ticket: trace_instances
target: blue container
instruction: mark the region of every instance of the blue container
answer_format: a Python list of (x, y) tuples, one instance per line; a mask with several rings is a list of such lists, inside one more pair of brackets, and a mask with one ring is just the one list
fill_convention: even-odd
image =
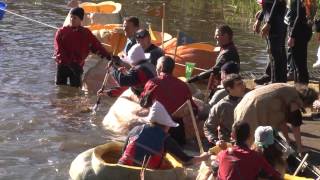
[(7, 6), (7, 4), (3, 2), (0, 2), (0, 19), (1, 21), (5, 13), (5, 10)]

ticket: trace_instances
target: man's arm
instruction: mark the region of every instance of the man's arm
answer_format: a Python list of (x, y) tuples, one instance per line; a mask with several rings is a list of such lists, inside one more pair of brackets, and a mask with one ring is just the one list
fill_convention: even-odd
[(146, 108), (148, 108), (152, 106), (152, 100), (153, 102), (152, 94), (155, 89), (158, 86), (151, 80), (149, 80), (145, 85), (144, 89), (140, 96), (140, 106)]
[(71, 57), (67, 57), (67, 55), (65, 51), (63, 42), (62, 37), (62, 30), (60, 29), (56, 32), (54, 42), (54, 56), (57, 63), (61, 63), (62, 60), (70, 58)]
[(119, 84), (121, 86), (133, 86), (139, 83), (138, 75), (138, 71), (136, 70), (132, 70), (132, 69), (127, 73), (129, 74), (125, 74), (119, 70), (115, 67), (112, 67), (111, 69), (111, 73), (115, 79)]
[(103, 58), (105, 58), (109, 60), (111, 59), (111, 57), (110, 53), (106, 51), (106, 50), (102, 45), (100, 41), (94, 36), (90, 30), (88, 30), (89, 39), (90, 45), (90, 50), (94, 53), (102, 57)]
[(217, 129), (219, 125), (219, 123), (220, 117), (218, 107), (219, 109), (219, 104), (216, 104), (211, 108), (208, 119), (205, 121), (204, 126), (204, 133), (209, 142), (214, 143), (219, 140), (218, 137), (218, 133)]

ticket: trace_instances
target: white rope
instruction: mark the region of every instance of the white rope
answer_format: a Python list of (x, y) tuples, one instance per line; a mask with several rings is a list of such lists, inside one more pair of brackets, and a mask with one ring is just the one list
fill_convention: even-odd
[(38, 23), (43, 25), (57, 30), (59, 28), (39, 21), (35, 20), (25, 16), (21, 15), (18, 14), (8, 10), (0, 8), (0, 10), (2, 10), (6, 12), (20, 17), (34, 22)]
[[(40, 24), (46, 26), (57, 30), (59, 28), (39, 21), (35, 20), (25, 16), (21, 15), (18, 14), (8, 10), (0, 8), (0, 10), (2, 10), (9, 13), (20, 17), (26, 19)], [(204, 69), (196, 67), (194, 67), (194, 69), (199, 70), (204, 72), (208, 70), (209, 69)], [(186, 65), (179, 63), (174, 63), (180, 66), (186, 67)], [(102, 44), (109, 46), (111, 45), (103, 43)]]

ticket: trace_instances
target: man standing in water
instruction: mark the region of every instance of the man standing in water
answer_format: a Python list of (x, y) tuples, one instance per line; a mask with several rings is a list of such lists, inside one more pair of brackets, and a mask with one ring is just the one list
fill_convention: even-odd
[(84, 16), (84, 11), (81, 7), (77, 7), (70, 10), (70, 25), (60, 28), (56, 33), (54, 43), (54, 54), (57, 65), (56, 81), (56, 85), (67, 85), (68, 78), (70, 82), (70, 86), (75, 87), (81, 87), (82, 83), (82, 79), (83, 67), (86, 59), (90, 51), (101, 56), (103, 58), (110, 59), (110, 55), (104, 48), (90, 30), (86, 28), (81, 26), (82, 21)]

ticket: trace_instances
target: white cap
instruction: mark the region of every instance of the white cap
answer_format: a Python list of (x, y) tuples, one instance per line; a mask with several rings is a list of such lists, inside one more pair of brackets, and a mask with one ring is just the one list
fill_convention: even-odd
[(256, 144), (264, 147), (268, 147), (270, 145), (274, 143), (273, 128), (270, 126), (259, 126), (255, 131), (254, 138), (255, 136), (255, 142)]
[(174, 122), (170, 116), (167, 111), (161, 103), (157, 101), (155, 101), (150, 109), (148, 116), (146, 117), (147, 121), (150, 121), (151, 123), (155, 123), (166, 126), (171, 127), (178, 127), (179, 125), (179, 124)]
[(143, 48), (142, 49), (141, 45), (137, 43), (138, 44), (133, 45), (128, 52), (128, 55), (122, 60), (125, 62), (129, 63), (131, 65), (135, 65), (141, 61), (142, 60), (146, 59)]

